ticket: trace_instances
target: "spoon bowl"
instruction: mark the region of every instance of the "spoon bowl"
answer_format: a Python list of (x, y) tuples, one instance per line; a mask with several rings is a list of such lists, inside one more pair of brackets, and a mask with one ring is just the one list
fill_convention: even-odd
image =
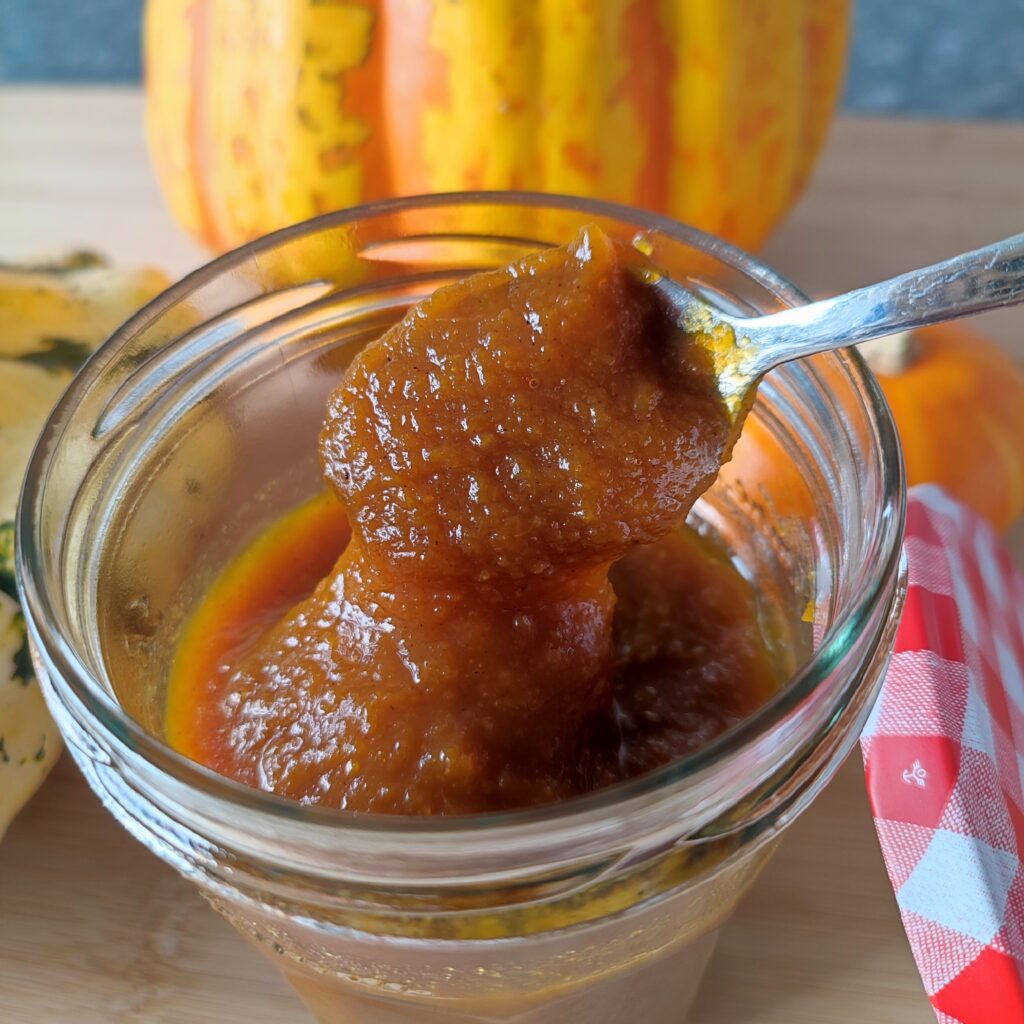
[(689, 337), (698, 339), (709, 352), (722, 396), (733, 417), (740, 420), (761, 377), (774, 367), (789, 361), (938, 322), (1024, 302), (1024, 233), (939, 263), (827, 299), (759, 317), (739, 317), (720, 309), (656, 270), (643, 272), (644, 279), (664, 298), (671, 317)]

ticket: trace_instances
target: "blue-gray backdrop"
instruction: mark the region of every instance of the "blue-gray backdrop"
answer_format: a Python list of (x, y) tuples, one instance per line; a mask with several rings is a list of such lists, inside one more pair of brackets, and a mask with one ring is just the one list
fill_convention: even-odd
[[(854, 39), (845, 100), (847, 110), (947, 117), (1024, 118), (1024, 0), (857, 0)], [(0, 0), (0, 81), (23, 82), (69, 81), (132, 82), (139, 77), (139, 16), (142, 0)]]

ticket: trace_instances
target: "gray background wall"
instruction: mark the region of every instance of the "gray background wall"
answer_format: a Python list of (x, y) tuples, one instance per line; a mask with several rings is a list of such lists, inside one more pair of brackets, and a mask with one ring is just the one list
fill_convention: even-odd
[[(965, 118), (1024, 119), (1024, 0), (855, 0), (855, 31), (845, 101), (848, 111)], [(132, 82), (139, 77), (139, 14), (143, 0), (0, 0), (0, 82), (82, 81), (101, 82)]]

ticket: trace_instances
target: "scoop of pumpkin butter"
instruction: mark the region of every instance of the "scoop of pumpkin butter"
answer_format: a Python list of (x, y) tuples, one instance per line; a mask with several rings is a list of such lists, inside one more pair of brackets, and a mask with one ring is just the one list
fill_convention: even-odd
[(579, 747), (584, 724), (611, 700), (614, 596), (608, 570), (627, 550), (666, 535), (713, 479), (732, 441), (730, 421), (702, 355), (673, 329), (656, 296), (629, 271), (616, 244), (594, 228), (568, 244), (440, 289), (356, 357), (329, 402), (319, 446), (324, 475), (342, 500), (352, 526), (352, 540), (328, 578), (235, 668), (226, 702), (229, 752), (221, 770), (285, 796), (359, 810), (417, 814), (466, 813), (547, 802), (580, 792)]
[(16, 594), (14, 571), (14, 518), (22, 478), (35, 441), (49, 412), (82, 362), (113, 330), (168, 284), (163, 275), (155, 270), (124, 271), (113, 269), (92, 253), (75, 253), (48, 263), (0, 266), (0, 837), (20, 809), (41, 784), (60, 753), (60, 739), (33, 674), (25, 626)]

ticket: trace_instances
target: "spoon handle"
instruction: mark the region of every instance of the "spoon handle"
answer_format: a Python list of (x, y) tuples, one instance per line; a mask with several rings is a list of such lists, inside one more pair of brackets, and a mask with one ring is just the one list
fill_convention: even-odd
[(785, 361), (944, 320), (1024, 302), (1024, 233), (954, 257), (949, 260), (829, 299), (758, 318), (734, 321), (737, 330), (748, 338), (757, 354), (755, 372), (763, 372)]

